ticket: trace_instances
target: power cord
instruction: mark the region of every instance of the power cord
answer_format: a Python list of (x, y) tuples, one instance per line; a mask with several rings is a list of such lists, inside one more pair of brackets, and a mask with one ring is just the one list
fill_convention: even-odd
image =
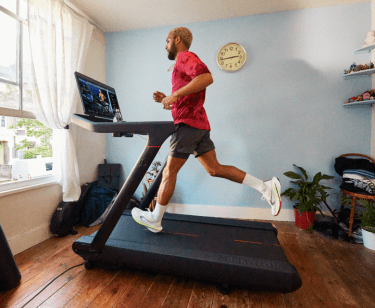
[(51, 281), (40, 291), (32, 298), (25, 304), (20, 308), (23, 308), (28, 304), (34, 299), (50, 285), (57, 279), (63, 275), (63, 274), (72, 269), (76, 267), (77, 267), (81, 266), (85, 264), (85, 262), (82, 263), (74, 266), (73, 266), (70, 268), (66, 270), (58, 276), (56, 277)]

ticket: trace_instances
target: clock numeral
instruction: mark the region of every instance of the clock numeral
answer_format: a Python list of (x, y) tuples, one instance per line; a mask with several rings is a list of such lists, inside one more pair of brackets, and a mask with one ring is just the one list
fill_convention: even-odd
[(238, 61), (239, 65), (241, 61)]
[(235, 63), (236, 68), (237, 67), (237, 63)]
[(223, 57), (220, 57), (220, 60), (223, 60)]
[(221, 65), (224, 65), (224, 62), (222, 60)]
[(228, 52), (228, 48), (223, 49), (226, 51), (224, 52)]
[(230, 47), (229, 50), (232, 51), (233, 49), (233, 47)]
[(221, 55), (224, 56), (226, 54), (223, 52), (221, 52)]
[(232, 68), (232, 65), (230, 65), (230, 68)]
[(238, 54), (241, 54), (241, 51), (238, 51)]
[(240, 59), (242, 59), (242, 56), (239, 56)]

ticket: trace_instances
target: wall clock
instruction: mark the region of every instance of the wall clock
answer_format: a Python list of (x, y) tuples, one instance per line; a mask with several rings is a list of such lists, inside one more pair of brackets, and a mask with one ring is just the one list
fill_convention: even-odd
[(235, 43), (228, 43), (221, 47), (217, 55), (217, 63), (221, 69), (225, 71), (232, 72), (234, 72), (238, 70), (243, 66), (246, 61), (246, 52), (244, 48), (239, 44)]

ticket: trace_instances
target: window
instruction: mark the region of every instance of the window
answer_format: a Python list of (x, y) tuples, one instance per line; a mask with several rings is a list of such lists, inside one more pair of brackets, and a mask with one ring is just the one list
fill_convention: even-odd
[(28, 37), (27, 6), (27, 0), (0, 0), (0, 35), (1, 39), (0, 58), (0, 191), (8, 190), (37, 184), (57, 179), (50, 176), (55, 174), (56, 165), (53, 161), (52, 152), (53, 131), (36, 120), (32, 107), (32, 91), (31, 60)]
[(27, 7), (27, 0), (0, 0), (0, 35), (1, 39), (0, 62), (0, 102), (1, 114), (5, 115), (20, 116), (33, 118), (32, 107), (32, 95), (31, 62), (28, 38), (28, 30), (26, 17)]

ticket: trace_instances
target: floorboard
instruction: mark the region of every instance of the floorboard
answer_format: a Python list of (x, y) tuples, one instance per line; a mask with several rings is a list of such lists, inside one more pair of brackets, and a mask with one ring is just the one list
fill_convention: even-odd
[[(364, 307), (375, 308), (374, 278), (375, 274), (375, 252), (367, 249), (363, 245), (328, 239), (316, 232), (312, 233), (296, 228), (291, 222), (271, 222), (277, 227), (279, 240), (287, 258), (296, 267), (303, 281), (302, 288), (292, 293), (284, 294), (272, 292), (262, 292), (244, 289), (233, 289), (229, 295), (223, 295), (216, 284), (174, 276), (132, 269), (113, 270), (97, 269), (87, 270), (82, 266), (71, 269), (47, 286), (55, 278), (69, 268), (82, 263), (83, 259), (72, 251), (72, 243), (79, 237), (93, 233), (99, 226), (92, 228), (78, 227), (79, 234), (61, 238), (53, 237), (15, 256), (16, 261), (22, 276), (21, 283), (12, 290), (0, 293), (0, 308), (16, 307), (20, 308), (27, 303), (26, 307), (53, 308), (67, 307), (114, 308), (124, 307), (131, 308), (166, 308), (280, 308), (360, 308)], [(44, 289), (37, 297), (32, 298)]]

